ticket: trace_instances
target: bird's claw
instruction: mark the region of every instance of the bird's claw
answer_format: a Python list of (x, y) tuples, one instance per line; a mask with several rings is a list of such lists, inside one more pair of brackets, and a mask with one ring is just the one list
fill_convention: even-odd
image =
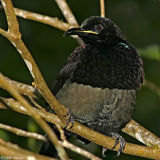
[(68, 117), (66, 116), (70, 117), (67, 119), (66, 126), (65, 125), (64, 129), (68, 129), (67, 128), (71, 122), (71, 126), (68, 128), (72, 128), (73, 127), (74, 119), (73, 114), (72, 116), (71, 110), (67, 108), (67, 110), (68, 110), (66, 115), (62, 116), (64, 117)]
[(107, 149), (103, 147), (102, 150), (102, 156), (105, 157), (106, 157), (105, 153), (107, 150)]
[(117, 151), (117, 156), (119, 156), (121, 152), (122, 153), (124, 151), (126, 142), (122, 136), (117, 133), (113, 133), (115, 132), (111, 133), (111, 137), (116, 139), (116, 141), (112, 149), (116, 149), (115, 148), (120, 142), (120, 146), (118, 150)]

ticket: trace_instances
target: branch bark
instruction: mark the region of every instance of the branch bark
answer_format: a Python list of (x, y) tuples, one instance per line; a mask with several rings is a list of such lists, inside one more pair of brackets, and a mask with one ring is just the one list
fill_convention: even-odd
[(25, 131), (21, 129), (16, 128), (11, 126), (0, 123), (0, 128), (11, 132), (19, 136), (28, 137), (28, 138), (32, 138), (43, 141), (47, 141), (46, 137), (36, 133)]
[(104, 0), (100, 0), (100, 7), (101, 17), (105, 17), (105, 4)]
[(145, 79), (144, 82), (143, 86), (144, 85), (146, 87), (147, 87), (154, 92), (160, 97), (160, 87), (159, 87), (150, 81)]
[(7, 142), (3, 141), (5, 140), (0, 139), (0, 154), (1, 156), (5, 156), (9, 158), (9, 159), (18, 160), (16, 159), (23, 160), (21, 159), (26, 160), (56, 160), (58, 159), (52, 158), (38, 154), (31, 152), (27, 150), (21, 148), (14, 144)]
[(75, 146), (73, 144), (69, 143), (67, 142), (69, 141), (65, 141), (61, 142), (64, 147), (69, 149), (83, 156), (92, 160), (101, 160), (101, 159), (91, 153), (90, 153), (85, 150), (80, 148), (81, 147), (76, 147), (75, 149)]
[(156, 136), (152, 133), (139, 124), (133, 120), (131, 120), (126, 126), (126, 127), (122, 129), (122, 131), (137, 139), (138, 140), (142, 143), (149, 147), (157, 148), (160, 149), (160, 138)]
[(63, 14), (69, 24), (75, 27), (78, 27), (79, 26), (76, 19), (75, 18), (69, 6), (66, 1), (67, 0), (55, 0), (55, 1)]
[[(40, 94), (37, 89), (29, 85), (19, 82), (12, 80), (7, 77), (5, 77), (6, 79), (9, 83), (10, 84), (13, 86), (14, 86), (14, 87), (19, 93), (20, 94), (35, 98), (38, 98), (36, 97), (41, 95)], [(3, 88), (4, 89), (2, 85), (0, 83), (0, 88)]]
[(57, 18), (47, 16), (32, 12), (16, 8), (14, 8), (15, 13), (16, 15), (25, 19), (27, 19), (39, 22), (50, 25), (51, 26), (59, 29), (64, 31), (68, 30), (71, 26), (71, 25), (62, 21)]

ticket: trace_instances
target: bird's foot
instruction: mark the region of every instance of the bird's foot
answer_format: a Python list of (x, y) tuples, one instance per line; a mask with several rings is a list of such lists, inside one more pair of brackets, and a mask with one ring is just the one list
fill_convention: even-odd
[(68, 110), (66, 115), (62, 116), (64, 117), (68, 117), (66, 116), (70, 117), (67, 119), (66, 126), (65, 125), (64, 129), (68, 129), (67, 128), (71, 122), (71, 126), (68, 128), (72, 128), (73, 127), (74, 119), (73, 115), (72, 114), (70, 109), (68, 107), (67, 110)]
[(118, 150), (117, 151), (117, 156), (121, 155), (119, 154), (122, 153), (125, 148), (126, 141), (125, 140), (122, 136), (117, 133), (113, 132), (112, 132), (110, 133), (111, 137), (116, 139), (116, 141), (112, 149), (116, 149), (115, 148), (120, 142), (120, 146)]

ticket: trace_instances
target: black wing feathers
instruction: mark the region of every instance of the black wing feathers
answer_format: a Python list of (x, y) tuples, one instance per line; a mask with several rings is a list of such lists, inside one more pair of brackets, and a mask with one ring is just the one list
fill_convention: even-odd
[(80, 47), (77, 47), (69, 56), (66, 62), (63, 67), (60, 71), (58, 77), (54, 82), (52, 85), (51, 89), (53, 94), (56, 95), (61, 88), (68, 79), (72, 79), (74, 71), (76, 68), (79, 61), (79, 60), (81, 53), (79, 52), (81, 49), (79, 50)]

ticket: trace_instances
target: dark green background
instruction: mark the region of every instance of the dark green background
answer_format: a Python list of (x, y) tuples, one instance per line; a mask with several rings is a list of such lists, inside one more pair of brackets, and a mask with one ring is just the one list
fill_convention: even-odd
[[(160, 1), (156, 0), (111, 0), (106, 1), (106, 15), (117, 23), (125, 34), (129, 42), (133, 44), (137, 49), (141, 48), (144, 54), (148, 51), (142, 49), (155, 45), (150, 49), (149, 56), (150, 58), (143, 58), (144, 62), (145, 75), (146, 79), (150, 80), (160, 87), (160, 62), (158, 58), (154, 60), (150, 59), (154, 55), (154, 48), (156, 48), (156, 52), (159, 56), (160, 30)], [(23, 39), (39, 67), (48, 85), (50, 86), (57, 75), (59, 70), (65, 61), (66, 57), (72, 52), (74, 48), (78, 45), (75, 40), (69, 37), (63, 39), (63, 32), (59, 30), (40, 23), (20, 18), (18, 18)], [(142, 88), (138, 95), (136, 109), (133, 118), (138, 122), (158, 136), (160, 135), (160, 98), (157, 94), (145, 87)], [(14, 80), (20, 81), (31, 85), (32, 79), (28, 70), (16, 49), (12, 46), (10, 42), (0, 35), (0, 72)], [(54, 1), (48, 0), (14, 0), (13, 2), (15, 7), (23, 9), (54, 17), (57, 17), (65, 21), (62, 14)], [(70, 6), (79, 23), (89, 16), (95, 15), (99, 15), (99, 0), (67, 0)], [(39, 128), (29, 117), (9, 111), (0, 111), (0, 122), (31, 131), (41, 132)], [(4, 131), (0, 129), (0, 137), (2, 137), (6, 140), (18, 143), (23, 147), (28, 148), (32, 150), (37, 151), (40, 146), (40, 144), (31, 139), (27, 139), (19, 137)], [(100, 149), (95, 145), (91, 144), (83, 147), (87, 148), (100, 156)], [(7, 27), (5, 17), (2, 10), (0, 13), (0, 27), (6, 29)], [(135, 157), (122, 154), (119, 159), (127, 160), (128, 159), (135, 159), (139, 160), (144, 158)], [(124, 134), (125, 139), (129, 142), (136, 143), (140, 143), (135, 140)], [(5, 92), (1, 92), (1, 95), (8, 96)], [(80, 159), (80, 157), (72, 157), (74, 159)], [(79, 142), (74, 142), (77, 144), (83, 146)], [(70, 154), (73, 156), (73, 153)]]

